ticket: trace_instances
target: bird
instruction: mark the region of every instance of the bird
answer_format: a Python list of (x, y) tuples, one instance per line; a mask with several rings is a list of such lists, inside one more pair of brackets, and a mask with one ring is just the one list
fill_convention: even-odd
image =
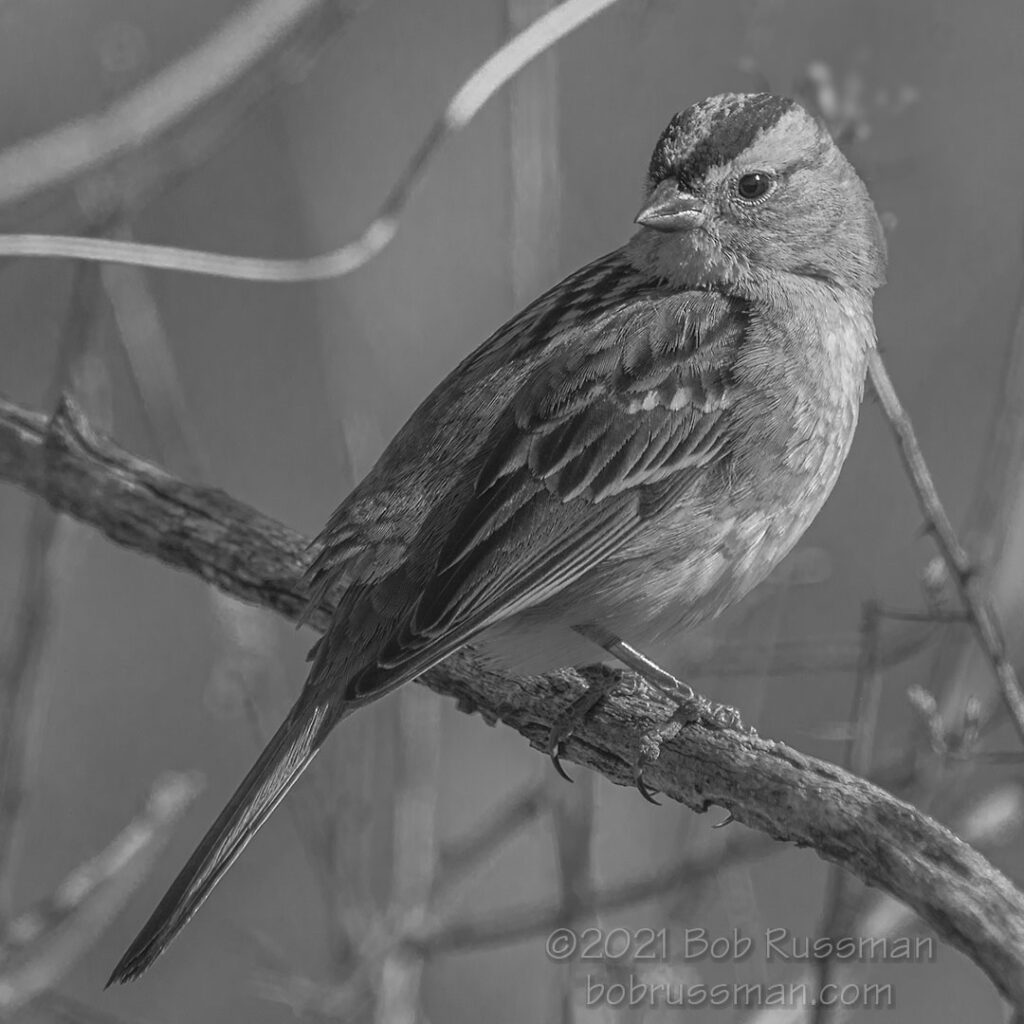
[(714, 616), (758, 584), (797, 542), (832, 491), (854, 436), (869, 354), (876, 342), (872, 298), (885, 279), (886, 241), (868, 190), (827, 129), (792, 98), (765, 93), (727, 93), (699, 101), (673, 116), (653, 148), (634, 234), (625, 244), (572, 273), (514, 316), (454, 369), (420, 405), (323, 529), (306, 578), (312, 608), (339, 594), (329, 627), (313, 647), (308, 678), (291, 711), (113, 971), (109, 983), (134, 980), (148, 968), (188, 922), (344, 717), (415, 678), (469, 642), (495, 665), (522, 674), (591, 663), (620, 646), (637, 649)]

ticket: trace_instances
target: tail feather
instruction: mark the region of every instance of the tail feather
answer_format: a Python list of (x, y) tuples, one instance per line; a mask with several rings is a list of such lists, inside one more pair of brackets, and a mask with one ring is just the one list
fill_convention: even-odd
[(107, 984), (127, 982), (138, 977), (154, 962), (196, 912), (225, 873), (313, 759), (333, 722), (330, 705), (305, 703), (300, 699), (254, 765), (114, 970)]

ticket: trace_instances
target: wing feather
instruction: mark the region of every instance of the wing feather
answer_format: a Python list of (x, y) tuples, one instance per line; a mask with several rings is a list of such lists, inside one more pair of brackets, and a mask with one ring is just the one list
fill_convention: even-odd
[(534, 370), (493, 427), (476, 462), (475, 477), (443, 512), (448, 518), (441, 529), (428, 533), (437, 549), (417, 600), (403, 615), (379, 653), (378, 664), (390, 671), (407, 671), (411, 665), (425, 664), (459, 637), (461, 643), (490, 624), (555, 595), (627, 543), (645, 517), (659, 512), (711, 462), (728, 457), (732, 394), (729, 368), (744, 337), (745, 318), (734, 302), (707, 292), (677, 298), (670, 312), (674, 338), (662, 338), (668, 314), (654, 302), (629, 308), (584, 350), (560, 348)]

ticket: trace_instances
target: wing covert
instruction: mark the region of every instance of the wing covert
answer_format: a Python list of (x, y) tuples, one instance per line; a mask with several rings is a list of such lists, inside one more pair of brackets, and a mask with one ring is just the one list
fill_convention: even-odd
[(471, 632), (559, 592), (629, 540), (638, 523), (671, 500), (711, 463), (729, 456), (733, 391), (731, 370), (746, 327), (745, 307), (716, 293), (694, 292), (630, 304), (599, 333), (556, 350), (533, 371), (496, 423), (481, 450), (475, 480), (448, 514), (429, 576), (419, 598), (381, 654), (380, 662), (390, 668), (420, 657), (450, 636)]

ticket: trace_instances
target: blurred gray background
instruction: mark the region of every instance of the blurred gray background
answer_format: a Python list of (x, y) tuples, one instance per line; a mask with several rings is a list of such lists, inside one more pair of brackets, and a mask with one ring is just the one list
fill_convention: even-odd
[[(1019, 1), (854, 0), (625, 0), (576, 33), (444, 147), (403, 214), (397, 239), (368, 267), (322, 285), (256, 285), (152, 272), (111, 278), (89, 312), (91, 360), (80, 383), (87, 407), (127, 449), (215, 485), (311, 536), (429, 389), (533, 293), (628, 238), (651, 146), (672, 113), (711, 93), (766, 87), (792, 93), (819, 62), (843, 97), (854, 99), (860, 136), (848, 147), (889, 227), (890, 273), (875, 310), (881, 346), (953, 518), (962, 525), (986, 488), (986, 463), (1006, 374), (1022, 277), (1024, 13)], [(390, 698), (339, 730), (294, 802), (305, 814), (278, 813), (172, 949), (139, 984), (100, 993), (110, 969), (298, 691), (312, 637), (266, 612), (237, 610), (195, 579), (115, 547), (82, 526), (59, 530), (52, 620), (40, 660), (24, 823), (8, 885), (14, 911), (45, 897), (74, 866), (100, 850), (135, 815), (156, 777), (169, 769), (201, 770), (208, 784), (122, 913), (58, 984), (65, 995), (122, 1021), (278, 1021), (297, 1014), (346, 1018), (336, 1002), (347, 954), (335, 923), (352, 891), (367, 907), (388, 905), (394, 859), (392, 805), (403, 700), (436, 751), (437, 841), (452, 842), (517, 792), (554, 771), (511, 730), (491, 728), (430, 693)], [(212, 146), (207, 157), (126, 216), (137, 239), (248, 255), (298, 256), (338, 246), (365, 226), (455, 88), (507, 35), (519, 5), (500, 0), (373, 0), (325, 37), (317, 60), (293, 59), (259, 105)], [(740, 707), (762, 733), (829, 760), (842, 757), (852, 671), (771, 672), (773, 644), (857, 646), (863, 600), (921, 609), (921, 572), (933, 552), (883, 419), (869, 400), (841, 483), (802, 545), (763, 588), (704, 634), (659, 653), (669, 669), (707, 662), (700, 685)], [(224, 0), (8, 0), (0, 5), (0, 147), (98, 110), (195, 46), (242, 5)], [(770, 925), (816, 934), (828, 869), (813, 853), (785, 848), (751, 867), (724, 872), (695, 899), (665, 898), (601, 918), (601, 923), (759, 931)], [(545, 957), (543, 938), (432, 958), (422, 980), (424, 1019), (450, 1024), (563, 1019), (565, 974)], [(50, 401), (76, 271), (66, 262), (6, 261), (0, 268), (0, 391), (33, 409)], [(613, 883), (728, 841), (713, 821), (596, 780), (589, 859), (596, 884)], [(897, 1007), (882, 1020), (999, 1020), (1000, 1000), (981, 972), (959, 953), (939, 944), (936, 963), (874, 967), (863, 978), (894, 983)], [(456, 912), (482, 916), (555, 898), (558, 871), (551, 828), (538, 819), (459, 886)], [(950, 627), (944, 641), (886, 671), (875, 746), (879, 759), (916, 735), (905, 690), (914, 682), (940, 691), (960, 665), (965, 693), (990, 694), (991, 682), (964, 629)], [(517, 235), (514, 175), (525, 138), (509, 107), (532, 84), (547, 100), (537, 136), (556, 162), (548, 232)], [(175, 394), (182, 419), (166, 432), (117, 328), (135, 298), (147, 307), (179, 379), (175, 388), (157, 371), (157, 395)], [(12, 643), (34, 500), (0, 486), (0, 625), (0, 643)], [(3, 230), (80, 231), (109, 197), (95, 178), (87, 188), (65, 188), (0, 212)], [(931, 774), (930, 807), (955, 791), (961, 802), (1019, 776), (1019, 768), (984, 765)], [(338, 822), (338, 864), (352, 881), (334, 886), (303, 849), (302, 822), (320, 815)], [(690, 966), (707, 981), (785, 981), (798, 968), (754, 960)], [(751, 643), (767, 652), (760, 669), (717, 679), (714, 659)], [(1022, 841), (1014, 836), (985, 852), (1019, 881)], [(672, 1012), (640, 1016), (577, 1008), (577, 1020), (675, 1019)], [(536, 263), (514, 257), (514, 238), (538, 247)], [(745, 1019), (725, 1009), (690, 1013), (690, 1020)], [(1011, 642), (1019, 632), (1020, 606), (1003, 607)], [(1009, 729), (986, 737), (991, 750), (1014, 746)], [(372, 995), (350, 1015), (368, 1020)]]

